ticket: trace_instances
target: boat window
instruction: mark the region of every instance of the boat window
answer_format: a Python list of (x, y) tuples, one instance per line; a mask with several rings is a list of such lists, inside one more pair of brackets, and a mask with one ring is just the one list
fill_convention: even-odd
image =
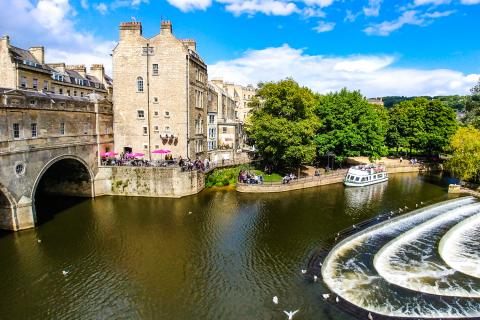
[(361, 182), (362, 180), (362, 182), (366, 181), (366, 180), (365, 176), (364, 178), (362, 178)]
[(359, 179), (361, 178), (357, 177), (356, 176), (355, 181), (359, 181)]
[(377, 177), (377, 175), (373, 175), (373, 179), (376, 179)]
[(383, 174), (379, 174), (378, 177), (381, 178), (383, 177)]

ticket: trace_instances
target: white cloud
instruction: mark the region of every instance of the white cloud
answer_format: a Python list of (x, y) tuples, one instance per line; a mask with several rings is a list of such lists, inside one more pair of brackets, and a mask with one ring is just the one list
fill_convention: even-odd
[(319, 55), (307, 55), (303, 49), (295, 49), (286, 44), (280, 47), (268, 48), (261, 50), (251, 50), (244, 53), (242, 57), (228, 61), (221, 61), (209, 66), (209, 74), (212, 78), (219, 77), (242, 84), (257, 83), (261, 81), (277, 81), (291, 76), (301, 84), (309, 87), (320, 93), (325, 93), (346, 87), (351, 90), (358, 89), (365, 95), (371, 97), (393, 95), (435, 95), (466, 94), (471, 87), (478, 81), (480, 74), (471, 74), (467, 75), (454, 70), (442, 69), (422, 70), (410, 68), (400, 68), (392, 66), (397, 59), (393, 56), (360, 55), (331, 57)]
[(450, 0), (414, 0), (413, 4), (416, 6), (429, 5), (434, 5), (436, 6), (446, 4), (448, 4), (452, 1)]
[(89, 5), (88, 0), (81, 0), (80, 3), (81, 7), (86, 10), (89, 9)]
[(374, 35), (387, 36), (392, 32), (399, 29), (405, 25), (416, 25), (418, 26), (425, 25), (426, 21), (418, 15), (418, 12), (414, 10), (409, 10), (411, 11), (406, 11), (398, 18), (392, 21), (387, 21), (377, 24), (372, 25), (363, 30), (369, 35)]
[(94, 4), (93, 6), (95, 10), (99, 11), (100, 14), (105, 15), (108, 11), (108, 7), (105, 3), (101, 2), (103, 3)]
[(167, 2), (184, 12), (195, 10), (204, 10), (211, 6), (212, 2), (211, 0), (167, 0)]
[(347, 9), (346, 11), (346, 15), (344, 19), (344, 22), (354, 22), (361, 13), (362, 12), (358, 12), (355, 14), (350, 10)]
[[(28, 0), (1, 0), (0, 5), (0, 30), (5, 34), (9, 34), (13, 44), (24, 48), (40, 45), (45, 46), (47, 62), (65, 62), (69, 64), (85, 64), (100, 63), (104, 64), (107, 71), (111, 73), (111, 59), (110, 54), (115, 43), (111, 41), (106, 41), (87, 32), (78, 31), (71, 17), (75, 15), (75, 11), (68, 0), (42, 0), (35, 2)], [(35, 28), (30, 27), (35, 24)]]
[(365, 15), (366, 16), (372, 16), (377, 17), (379, 14), (382, 2), (384, 1), (382, 0), (369, 0), (368, 2), (368, 6), (362, 8)]
[(217, 2), (225, 4), (225, 9), (230, 12), (237, 16), (243, 14), (253, 15), (257, 13), (262, 13), (267, 15), (282, 16), (287, 16), (293, 13), (300, 12), (300, 11), (294, 2), (286, 2), (279, 0), (216, 0)]
[(307, 18), (316, 18), (314, 17), (322, 18), (326, 17), (326, 14), (322, 9), (310, 7), (307, 7), (302, 10), (302, 12), (303, 16)]
[(425, 13), (424, 16), (430, 18), (437, 18), (450, 16), (450, 15), (455, 13), (457, 11), (455, 10), (448, 10), (450, 11), (446, 11), (440, 12), (441, 11), (429, 12)]
[(471, 5), (480, 4), (480, 0), (461, 0), (460, 2), (465, 5)]
[(312, 29), (316, 31), (319, 33), (328, 32), (333, 30), (336, 24), (333, 22), (327, 22), (322, 21), (318, 22), (317, 26)]
[(308, 6), (314, 6), (327, 7), (333, 4), (334, 0), (303, 0), (304, 3)]

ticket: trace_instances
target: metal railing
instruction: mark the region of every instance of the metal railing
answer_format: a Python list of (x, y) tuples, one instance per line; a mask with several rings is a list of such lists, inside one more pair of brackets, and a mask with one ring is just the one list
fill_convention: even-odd
[(250, 183), (236, 182), (243, 187), (257, 187), (284, 186), (293, 186), (303, 184), (309, 182), (319, 182), (323, 180), (327, 180), (333, 178), (344, 177), (349, 169), (339, 169), (332, 171), (328, 171), (318, 176), (307, 176), (296, 178), (287, 182), (279, 181), (271, 181), (259, 183)]

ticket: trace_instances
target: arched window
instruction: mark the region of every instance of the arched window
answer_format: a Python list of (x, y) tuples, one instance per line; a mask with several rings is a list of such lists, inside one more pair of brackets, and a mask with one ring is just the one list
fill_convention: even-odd
[(137, 92), (143, 92), (144, 90), (144, 85), (143, 78), (139, 76), (138, 78), (137, 76)]

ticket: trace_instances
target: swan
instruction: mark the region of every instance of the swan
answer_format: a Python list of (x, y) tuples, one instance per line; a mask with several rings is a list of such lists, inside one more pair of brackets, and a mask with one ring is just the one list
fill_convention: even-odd
[(306, 269), (302, 269), (301, 272), (302, 274), (306, 274), (307, 272), (307, 270)]
[(69, 273), (69, 271), (63, 270), (62, 272), (63, 276), (67, 276)]
[(369, 312), (367, 317), (368, 317), (369, 320), (373, 320), (373, 317), (371, 313)]
[(273, 302), (274, 304), (278, 304), (279, 301), (277, 296), (274, 296), (273, 298)]
[(330, 294), (322, 294), (322, 297), (326, 300), (330, 298)]
[(294, 315), (300, 310), (296, 310), (294, 311), (284, 311), (284, 312), (288, 317), (289, 320), (292, 320)]

